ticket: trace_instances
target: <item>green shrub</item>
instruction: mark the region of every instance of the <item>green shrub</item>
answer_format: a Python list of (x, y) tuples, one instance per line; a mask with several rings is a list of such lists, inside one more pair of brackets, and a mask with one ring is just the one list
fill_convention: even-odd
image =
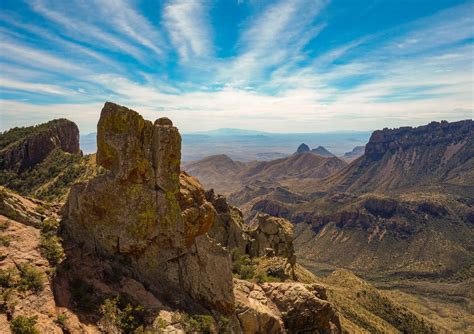
[(27, 263), (23, 263), (17, 266), (20, 272), (20, 280), (17, 286), (22, 290), (32, 290), (36, 292), (43, 290), (44, 286), (44, 276), (42, 272), (33, 266)]
[(39, 330), (36, 327), (37, 320), (37, 316), (28, 317), (24, 316), (18, 316), (12, 320), (10, 324), (10, 328), (13, 334), (40, 334)]
[(242, 254), (238, 249), (234, 249), (231, 251), (232, 265), (232, 270), (234, 274), (238, 275), (239, 278), (244, 279), (252, 279), (255, 275), (255, 270), (256, 266), (247, 254)]
[(65, 313), (61, 313), (57, 315), (56, 323), (60, 326), (63, 331), (67, 328), (67, 324), (68, 318), (66, 314)]
[(182, 326), (183, 330), (187, 333), (204, 333), (202, 334), (212, 333), (212, 331), (215, 326), (215, 321), (213, 317), (209, 315), (190, 315), (186, 313), (182, 312), (173, 313), (172, 320), (173, 323), (178, 323)]
[(8, 247), (10, 245), (12, 238), (10, 235), (0, 235), (0, 245), (6, 247)]
[(17, 271), (14, 267), (10, 267), (5, 269), (0, 269), (0, 287), (5, 288), (12, 288), (16, 286), (17, 285), (20, 278)]
[(5, 231), (10, 225), (10, 220), (7, 219), (5, 222), (0, 222), (0, 229), (1, 231)]
[(65, 256), (63, 248), (59, 237), (55, 235), (47, 234), (42, 234), (40, 241), (41, 252), (44, 257), (48, 260), (50, 264), (54, 266), (58, 264), (63, 260)]
[(266, 282), (270, 283), (277, 282), (281, 282), (281, 280), (279, 277), (273, 276), (269, 274), (265, 273), (258, 273), (255, 277), (258, 283), (262, 283)]
[(51, 218), (46, 218), (42, 223), (41, 228), (41, 232), (44, 234), (50, 233), (55, 234), (59, 226), (59, 222), (55, 219)]
[(103, 328), (107, 333), (118, 329), (120, 331), (126, 333), (132, 333), (143, 326), (144, 320), (144, 309), (141, 305), (133, 306), (125, 301), (127, 300), (122, 296), (118, 296), (112, 299), (106, 299), (100, 307), (100, 312), (102, 316), (100, 323)]

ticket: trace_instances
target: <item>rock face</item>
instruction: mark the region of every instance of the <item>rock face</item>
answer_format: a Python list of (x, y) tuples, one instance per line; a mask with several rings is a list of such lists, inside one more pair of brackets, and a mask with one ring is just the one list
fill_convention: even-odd
[(225, 314), (232, 313), (234, 308), (232, 285), (231, 262), (228, 252), (211, 240), (206, 233), (212, 225), (216, 214), (214, 208), (206, 200), (200, 183), (185, 174), (180, 176), (180, 160), (181, 136), (169, 119), (158, 119), (154, 124), (145, 120), (135, 111), (107, 102), (102, 110), (97, 133), (98, 141), (97, 162), (110, 172), (93, 179), (87, 183), (77, 184), (73, 187), (64, 210), (64, 226), (68, 235), (88, 250), (126, 261), (137, 276), (149, 285), (151, 290), (178, 306), (190, 306), (194, 302)]
[(237, 316), (246, 333), (341, 333), (341, 325), (335, 310), (327, 300), (326, 291), (323, 287), (317, 284), (287, 283), (265, 283), (260, 285), (244, 281), (235, 280), (235, 291), (237, 306)]
[(271, 257), (275, 256), (288, 259), (288, 262), (292, 268), (296, 262), (293, 245), (293, 225), (287, 219), (274, 217), (261, 213), (257, 214), (250, 225), (245, 224), (240, 210), (228, 204), (224, 196), (216, 196), (213, 191), (208, 191), (206, 195), (217, 211), (217, 219), (209, 233), (211, 237), (230, 250), (237, 248), (242, 254), (246, 254), (253, 258), (266, 256)]
[(463, 141), (468, 137), (472, 137), (474, 133), (474, 124), (472, 120), (466, 120), (450, 123), (445, 121), (439, 122), (432, 122), (427, 125), (414, 128), (410, 127), (403, 127), (395, 129), (386, 129), (374, 131), (368, 143), (365, 148), (365, 155), (372, 160), (379, 160), (389, 151), (394, 152), (398, 150), (405, 150), (411, 147), (420, 146), (426, 146), (442, 144), (448, 145), (457, 143)]
[(305, 153), (310, 152), (310, 150), (309, 146), (303, 143), (297, 148), (296, 154), (297, 153)]
[(275, 256), (287, 258), (293, 266), (296, 262), (296, 258), (294, 254), (293, 241), (293, 224), (284, 218), (273, 217), (259, 212), (255, 218), (250, 230), (248, 233), (251, 237), (251, 241), (249, 247), (249, 255), (252, 257), (268, 256), (268, 249), (271, 249), (272, 254)]
[(35, 127), (20, 129), (13, 129), (0, 135), (3, 137), (16, 136), (15, 132), (21, 131), (28, 131), (29, 134), (18, 140), (11, 142), (4, 147), (0, 147), (0, 169), (18, 169), (20, 172), (26, 169), (30, 168), (44, 160), (52, 151), (58, 148), (66, 152), (76, 154), (80, 154), (79, 141), (79, 131), (76, 124), (66, 119), (58, 119)]

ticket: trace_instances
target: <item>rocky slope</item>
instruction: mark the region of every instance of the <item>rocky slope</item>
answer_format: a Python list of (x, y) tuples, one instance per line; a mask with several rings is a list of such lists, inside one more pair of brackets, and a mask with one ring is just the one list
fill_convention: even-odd
[(64, 119), (58, 119), (36, 126), (21, 128), (15, 128), (0, 134), (0, 184), (4, 185), (25, 195), (31, 195), (42, 199), (53, 200), (63, 200), (70, 186), (79, 178), (89, 174), (93, 174), (97, 172), (94, 167), (94, 157), (88, 156), (83, 158), (79, 146), (79, 131), (75, 123)]
[(450, 123), (446, 122), (433, 122), (427, 125), (415, 128), (407, 127), (396, 129), (386, 129), (374, 132), (365, 148), (365, 154), (339, 173), (337, 173), (321, 184), (321, 188), (338, 191), (367, 192), (405, 191), (423, 186), (440, 189), (461, 188), (472, 196), (474, 165), (474, 122), (470, 120)]
[[(214, 198), (207, 197), (198, 181), (184, 173), (180, 173), (180, 135), (169, 119), (162, 118), (152, 123), (143, 119), (137, 112), (107, 102), (102, 111), (98, 127), (98, 143), (97, 162), (109, 171), (85, 183), (76, 184), (71, 191), (64, 210), (64, 229), (68, 242), (78, 245), (82, 252), (87, 252), (122, 263), (127, 263), (126, 269), (143, 284), (168, 307), (182, 309), (188, 312), (212, 312), (230, 319), (230, 328), (247, 330), (235, 308), (234, 287), (232, 277), (232, 262), (228, 250), (220, 245), (238, 240), (235, 248), (242, 247), (243, 253), (254, 258), (268, 254), (290, 258), (290, 266), (295, 264), (289, 231), (284, 229), (277, 218), (264, 217), (253, 227), (246, 229), (231, 216), (227, 226), (234, 225), (232, 233), (224, 226), (222, 240), (214, 240), (212, 229), (219, 230), (218, 225), (224, 223), (225, 204)], [(331, 325), (323, 319), (320, 324), (338, 333), (340, 327), (337, 322)], [(294, 323), (287, 323), (281, 332), (293, 331)], [(277, 297), (271, 297), (273, 301), (278, 301)]]

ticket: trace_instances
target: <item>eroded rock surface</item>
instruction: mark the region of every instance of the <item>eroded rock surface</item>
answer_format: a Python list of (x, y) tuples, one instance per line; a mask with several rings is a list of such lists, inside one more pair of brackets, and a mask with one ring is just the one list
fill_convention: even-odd
[(98, 127), (98, 140), (97, 163), (110, 171), (87, 182), (74, 185), (65, 208), (64, 224), (67, 234), (88, 250), (127, 261), (135, 274), (155, 292), (178, 306), (185, 306), (195, 302), (223, 313), (232, 313), (234, 308), (232, 285), (231, 263), (228, 252), (205, 234), (213, 222), (215, 211), (205, 199), (199, 183), (188, 176), (182, 175), (180, 192), (180, 161), (181, 139), (179, 132), (169, 119), (159, 119), (153, 123), (144, 119), (135, 111), (107, 102), (102, 111)]

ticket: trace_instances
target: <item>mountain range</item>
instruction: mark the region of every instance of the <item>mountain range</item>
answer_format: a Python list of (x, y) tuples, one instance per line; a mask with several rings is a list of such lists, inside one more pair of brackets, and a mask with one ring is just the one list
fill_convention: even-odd
[[(472, 332), (472, 290), (474, 259), (473, 120), (433, 123), (415, 128), (385, 129), (373, 132), (361, 156), (350, 162), (327, 154), (323, 146), (311, 151), (308, 145), (294, 154), (266, 161), (239, 161), (222, 154), (181, 164), (181, 136), (169, 118), (161, 118), (152, 123), (126, 107), (106, 102), (101, 114), (97, 135), (98, 153), (84, 156), (79, 147), (78, 127), (68, 120), (57, 120), (31, 128), (15, 128), (0, 134), (0, 229), (0, 286), (1, 298), (0, 328), (36, 327), (39, 332), (126, 333), (134, 331), (284, 333), (309, 332), (333, 333)], [(261, 134), (232, 134), (250, 140)], [(307, 141), (301, 137), (291, 149)]]

